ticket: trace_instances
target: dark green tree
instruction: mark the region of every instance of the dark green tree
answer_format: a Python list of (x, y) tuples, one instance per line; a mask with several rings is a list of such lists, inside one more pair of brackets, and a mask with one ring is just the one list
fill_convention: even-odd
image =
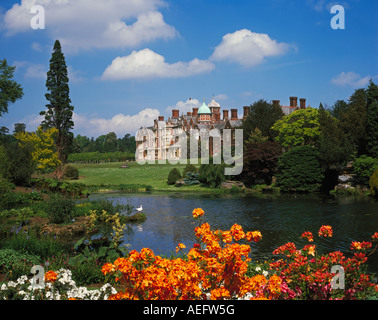
[(277, 182), (277, 186), (279, 186), (283, 192), (316, 192), (320, 190), (324, 176), (324, 171), (320, 163), (317, 150), (311, 146), (298, 146), (291, 149), (280, 158), (278, 163)]
[(59, 158), (63, 165), (67, 162), (68, 152), (73, 140), (73, 134), (70, 129), (73, 129), (74, 123), (72, 119), (74, 107), (71, 105), (71, 101), (69, 97), (69, 83), (67, 68), (64, 55), (62, 52), (60, 42), (56, 39), (54, 46), (52, 56), (50, 60), (50, 68), (47, 74), (46, 86), (48, 92), (45, 96), (49, 103), (46, 106), (48, 110), (39, 113), (45, 117), (41, 124), (42, 128), (45, 129), (55, 127), (58, 131), (56, 139), (56, 145)]
[(366, 148), (367, 154), (373, 157), (378, 158), (378, 86), (371, 81), (366, 91), (367, 100), (366, 123), (366, 136), (367, 144)]
[(14, 73), (16, 66), (9, 66), (6, 59), (2, 59), (4, 60), (0, 60), (0, 118), (3, 114), (8, 112), (8, 107), (10, 102), (13, 103), (17, 100), (23, 97), (23, 90), (20, 84), (13, 80)]
[(243, 122), (244, 141), (247, 141), (251, 132), (253, 132), (257, 128), (261, 131), (262, 135), (267, 137), (271, 140), (273, 140), (273, 132), (271, 128), (276, 121), (282, 118), (284, 114), (280, 106), (275, 105), (266, 101), (267, 100), (260, 99), (252, 104), (250, 107), (249, 115)]
[(366, 121), (367, 99), (366, 93), (365, 89), (357, 89), (349, 99), (348, 107), (340, 116), (340, 125), (343, 130), (345, 135), (354, 151), (361, 155), (366, 153), (366, 147), (367, 143), (366, 138)]

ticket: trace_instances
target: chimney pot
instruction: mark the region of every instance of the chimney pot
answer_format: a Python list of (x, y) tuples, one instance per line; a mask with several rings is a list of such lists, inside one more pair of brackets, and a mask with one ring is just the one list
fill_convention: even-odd
[(173, 111), (172, 109), (172, 118), (179, 118), (179, 110), (174, 109)]
[(192, 113), (193, 117), (196, 117), (198, 112), (198, 108), (193, 108), (193, 112)]
[(231, 109), (231, 120), (238, 120), (238, 118), (237, 111), (239, 110), (235, 109)]
[(297, 107), (297, 97), (290, 97), (290, 106), (293, 107)]
[(302, 109), (306, 109), (306, 99), (305, 98), (301, 98), (300, 101), (300, 108)]
[(227, 110), (223, 110), (223, 120), (230, 118), (229, 117), (229, 111)]
[(250, 108), (249, 106), (244, 106), (243, 109), (244, 110), (243, 119), (246, 119), (248, 117)]
[(272, 103), (273, 105), (278, 106), (280, 105), (280, 100), (273, 100)]
[(158, 121), (164, 121), (164, 116), (159, 116), (158, 119)]

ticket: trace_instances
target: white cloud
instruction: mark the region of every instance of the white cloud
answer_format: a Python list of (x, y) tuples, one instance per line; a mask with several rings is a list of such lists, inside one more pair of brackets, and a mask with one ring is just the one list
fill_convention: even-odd
[(160, 78), (173, 78), (186, 77), (198, 74), (210, 72), (214, 69), (214, 65), (210, 62), (205, 60), (200, 60), (196, 58), (189, 62), (178, 62), (171, 64), (166, 62), (164, 57), (147, 48), (139, 51), (133, 51), (129, 56), (119, 57), (115, 58), (102, 75), (102, 79), (107, 80), (137, 79)]
[[(92, 137), (97, 137), (111, 132), (115, 132), (119, 138), (128, 133), (134, 135), (140, 127), (144, 126), (148, 127), (153, 125), (154, 121), (161, 113), (156, 109), (146, 108), (134, 115), (117, 114), (110, 118), (105, 118), (75, 113), (73, 114), (74, 128), (73, 130), (75, 134), (80, 134)], [(27, 131), (35, 131), (45, 117), (33, 114), (24, 117), (20, 122), (25, 123), (27, 127)]]
[(3, 24), (7, 34), (12, 35), (33, 30), (30, 25), (30, 21), (35, 14), (31, 14), (31, 8), (38, 3), (45, 8), (45, 30), (52, 40), (59, 39), (65, 51), (77, 51), (82, 49), (101, 48), (115, 48), (134, 47), (147, 42), (158, 39), (172, 39), (178, 34), (175, 28), (165, 23), (163, 16), (157, 9), (166, 5), (162, 0), (86, 0), (22, 0), (20, 4), (15, 4), (5, 14)]
[(331, 83), (332, 83), (338, 86), (342, 86), (361, 87), (365, 87), (369, 82), (369, 81), (372, 77), (369, 75), (362, 77), (360, 75), (353, 72), (341, 72), (341, 73), (333, 78), (332, 77)]
[(260, 33), (256, 33), (246, 29), (242, 29), (233, 33), (229, 33), (223, 36), (222, 42), (216, 47), (210, 59), (216, 61), (228, 60), (229, 61), (236, 62), (246, 67), (251, 67), (263, 63), (266, 57), (282, 55), (286, 53), (290, 46), (285, 43), (279, 43), (275, 40), (273, 40), (266, 34)]
[(147, 108), (134, 115), (118, 114), (110, 118), (90, 117), (74, 113), (73, 117), (74, 125), (75, 125), (74, 130), (75, 132), (89, 136), (93, 136), (96, 137), (111, 132), (115, 132), (120, 137), (128, 133), (134, 135), (139, 128), (144, 126), (148, 127), (153, 125), (154, 121), (160, 114), (159, 110), (155, 109)]
[(173, 109), (181, 111), (180, 112), (180, 116), (181, 114), (185, 114), (188, 112), (192, 112), (193, 108), (198, 108), (203, 104), (198, 99), (194, 99), (190, 98), (186, 101), (179, 101), (173, 106), (168, 106), (166, 109), (166, 114), (167, 112), (168, 116), (171, 116), (172, 112)]

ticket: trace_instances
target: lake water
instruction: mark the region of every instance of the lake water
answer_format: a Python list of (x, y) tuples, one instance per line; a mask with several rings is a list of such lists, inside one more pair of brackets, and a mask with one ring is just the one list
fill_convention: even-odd
[[(338, 197), (323, 197), (315, 195), (266, 195), (258, 196), (233, 194), (213, 195), (176, 193), (170, 194), (141, 194), (92, 194), (89, 199), (107, 198), (119, 203), (129, 203), (136, 208), (143, 204), (143, 211), (148, 219), (142, 223), (129, 224), (129, 231), (125, 236), (124, 241), (131, 245), (131, 249), (139, 250), (145, 247), (151, 248), (155, 254), (168, 254), (175, 249), (178, 243), (184, 243), (189, 249), (195, 241), (194, 230), (198, 223), (192, 217), (193, 208), (201, 208), (205, 211), (204, 220), (209, 223), (212, 229), (228, 230), (234, 223), (240, 224), (245, 232), (259, 230), (264, 237), (261, 241), (252, 245), (252, 260), (259, 261), (275, 257), (272, 253), (274, 249), (288, 242), (294, 242), (299, 249), (308, 243), (299, 237), (305, 231), (311, 231), (314, 235), (314, 239), (319, 245), (319, 249), (324, 252), (341, 251), (346, 254), (351, 254), (350, 245), (352, 241), (371, 241), (371, 236), (378, 231), (378, 202), (370, 198)], [(334, 234), (332, 238), (318, 241), (317, 232), (322, 225), (332, 225)], [(369, 271), (378, 274), (378, 250), (368, 259)]]

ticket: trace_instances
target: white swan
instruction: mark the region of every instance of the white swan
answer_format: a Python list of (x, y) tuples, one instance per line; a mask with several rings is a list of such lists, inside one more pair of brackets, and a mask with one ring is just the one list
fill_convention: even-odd
[(143, 210), (142, 205), (138, 208), (135, 209), (140, 212)]

